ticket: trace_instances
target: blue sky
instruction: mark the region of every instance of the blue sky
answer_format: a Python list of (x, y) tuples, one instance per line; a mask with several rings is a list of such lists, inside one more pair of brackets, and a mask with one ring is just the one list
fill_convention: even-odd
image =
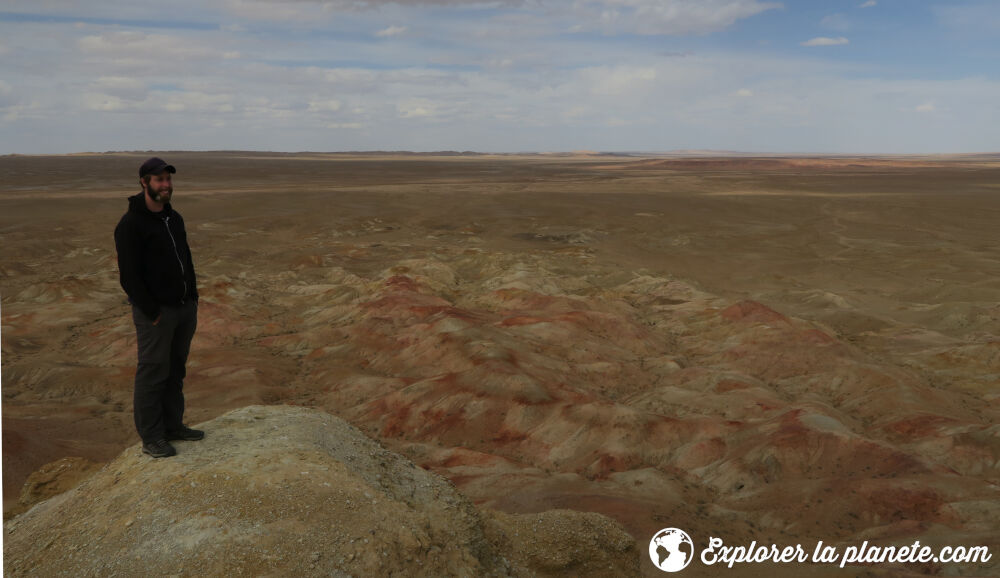
[(238, 0), (158, 2), (39, 0), (0, 4), (0, 153), (59, 153), (114, 150), (473, 150), (487, 152), (564, 151), (657, 151), (701, 149), (802, 153), (937, 153), (1000, 151), (1000, 2), (687, 0)]

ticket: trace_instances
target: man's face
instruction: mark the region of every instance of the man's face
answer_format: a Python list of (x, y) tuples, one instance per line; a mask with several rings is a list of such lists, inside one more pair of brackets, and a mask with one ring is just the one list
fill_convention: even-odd
[(159, 174), (153, 174), (150, 179), (147, 192), (152, 200), (159, 203), (163, 203), (169, 201), (172, 195), (172, 186), (171, 173), (165, 171)]

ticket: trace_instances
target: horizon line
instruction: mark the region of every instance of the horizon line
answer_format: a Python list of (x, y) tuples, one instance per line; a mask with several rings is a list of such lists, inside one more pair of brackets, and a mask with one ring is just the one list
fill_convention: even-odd
[(19, 156), (58, 156), (134, 154), (195, 153), (236, 153), (296, 155), (309, 154), (336, 155), (379, 155), (478, 156), (657, 156), (663, 155), (680, 156), (779, 156), (802, 157), (943, 157), (954, 156), (991, 156), (1000, 155), (1000, 151), (936, 152), (930, 153), (852, 152), (793, 152), (771, 151), (747, 151), (720, 149), (623, 150), (613, 151), (586, 150), (520, 151), (488, 152), (484, 151), (440, 149), (431, 151), (397, 150), (383, 150), (379, 149), (365, 150), (330, 151), (305, 150), (295, 151), (239, 149), (210, 149), (204, 150), (188, 149), (80, 151), (63, 153), (3, 153), (0, 157)]

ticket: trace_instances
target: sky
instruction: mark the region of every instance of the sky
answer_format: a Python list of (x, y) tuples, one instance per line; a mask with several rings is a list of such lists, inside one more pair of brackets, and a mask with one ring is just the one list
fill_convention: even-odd
[(376, 150), (514, 152), (712, 150), (799, 153), (920, 154), (1000, 151), (1000, 1), (928, 2), (917, 0), (786, 1), (742, 0), (183, 0), (156, 3), (139, 0), (0, 0), (0, 153), (43, 154), (137, 150), (355, 151)]

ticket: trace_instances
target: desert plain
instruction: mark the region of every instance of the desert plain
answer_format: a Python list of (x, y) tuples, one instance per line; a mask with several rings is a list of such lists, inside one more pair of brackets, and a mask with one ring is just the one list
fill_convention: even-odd
[[(635, 541), (642, 575), (662, 576), (645, 554), (649, 540), (661, 527), (684, 528), (700, 553), (713, 535), (729, 545), (838, 543), (988, 545), (994, 559), (981, 564), (871, 564), (846, 571), (820, 565), (737, 565), (732, 575), (923, 575), (996, 575), (1000, 566), (1000, 155), (899, 157), (540, 154), (533, 155), (160, 152), (0, 157), (0, 305), (2, 316), (3, 491), (5, 520), (73, 487), (137, 442), (131, 405), (137, 347), (130, 309), (119, 283), (112, 231), (138, 187), (136, 168), (151, 155), (175, 164), (173, 206), (185, 219), (199, 285), (199, 318), (184, 387), (189, 426), (249, 405), (301, 405), (339, 416), (388, 449), (447, 479), (478, 508), (514, 515), (560, 509), (599, 513), (617, 522)], [(693, 577), (721, 573), (696, 561), (685, 571)]]

